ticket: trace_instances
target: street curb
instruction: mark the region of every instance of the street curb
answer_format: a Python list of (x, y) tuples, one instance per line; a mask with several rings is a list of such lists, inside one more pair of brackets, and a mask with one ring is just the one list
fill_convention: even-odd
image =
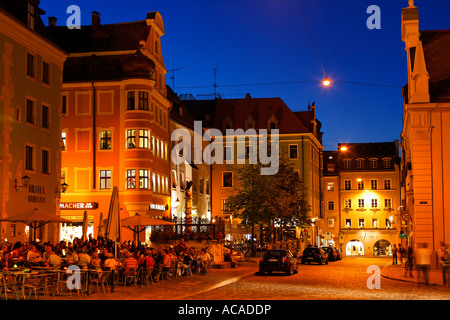
[[(385, 265), (381, 273), (381, 275), (383, 278), (396, 281), (409, 283), (419, 285), (416, 281), (405, 279), (396, 278), (391, 276), (387, 276), (386, 274), (383, 274), (385, 270), (389, 267), (389, 265)], [(442, 284), (432, 283), (429, 283), (429, 286), (444, 287), (446, 287)], [(421, 285), (426, 285), (422, 283), (421, 283), (420, 284)]]

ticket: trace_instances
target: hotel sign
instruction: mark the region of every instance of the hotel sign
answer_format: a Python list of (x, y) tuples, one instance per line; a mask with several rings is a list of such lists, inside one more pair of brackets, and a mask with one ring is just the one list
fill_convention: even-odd
[(98, 203), (96, 202), (61, 202), (60, 205), (60, 210), (90, 210), (97, 209), (98, 207)]

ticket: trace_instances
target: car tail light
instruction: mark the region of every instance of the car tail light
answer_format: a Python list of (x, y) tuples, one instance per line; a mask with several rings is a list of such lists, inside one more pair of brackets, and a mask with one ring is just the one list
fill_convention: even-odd
[(283, 263), (287, 262), (287, 258), (285, 257), (283, 257), (282, 260)]
[(261, 257), (260, 262), (263, 262), (265, 260), (262, 258)]

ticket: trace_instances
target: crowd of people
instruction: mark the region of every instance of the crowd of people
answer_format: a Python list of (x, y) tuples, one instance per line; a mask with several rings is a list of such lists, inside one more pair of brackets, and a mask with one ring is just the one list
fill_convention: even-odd
[(90, 236), (84, 241), (76, 237), (73, 242), (61, 241), (55, 244), (48, 242), (41, 243), (37, 242), (25, 243), (17, 242), (13, 245), (4, 243), (0, 251), (0, 270), (7, 270), (16, 266), (32, 267), (36, 266), (58, 268), (63, 268), (73, 264), (83, 268), (90, 268), (114, 270), (126, 272), (130, 269), (137, 270), (141, 267), (148, 270), (162, 264), (162, 271), (168, 272), (176, 261), (178, 267), (176, 271), (179, 275), (184, 275), (189, 266), (191, 271), (206, 274), (213, 258), (204, 247), (200, 251), (192, 247), (188, 247), (183, 238), (176, 246), (162, 247), (156, 248), (142, 244), (136, 245), (130, 241), (125, 241), (116, 247), (114, 243), (101, 237), (95, 239)]

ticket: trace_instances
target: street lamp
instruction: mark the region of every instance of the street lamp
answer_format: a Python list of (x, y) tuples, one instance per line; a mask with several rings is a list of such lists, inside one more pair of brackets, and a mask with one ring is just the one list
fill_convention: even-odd
[(331, 81), (326, 77), (325, 78), (322, 82), (322, 84), (326, 87), (330, 86), (331, 85)]
[(22, 188), (27, 188), (30, 182), (31, 178), (26, 175), (21, 178), (22, 185), (18, 185), (17, 183), (17, 179), (15, 179), (15, 193)]

